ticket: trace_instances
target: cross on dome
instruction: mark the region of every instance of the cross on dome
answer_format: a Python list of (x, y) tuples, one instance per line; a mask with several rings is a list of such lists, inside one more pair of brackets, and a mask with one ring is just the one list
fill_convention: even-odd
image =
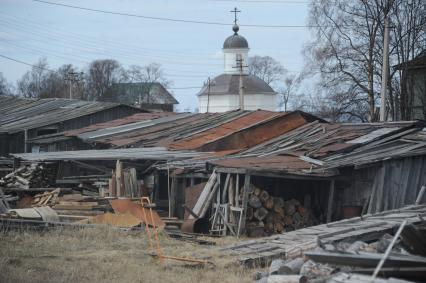
[(234, 23), (233, 30), (235, 34), (237, 34), (239, 30), (239, 27), (237, 23), (238, 19), (237, 17), (237, 13), (240, 13), (241, 11), (242, 10), (238, 10), (235, 6), (234, 10), (233, 10), (229, 12), (234, 13)]

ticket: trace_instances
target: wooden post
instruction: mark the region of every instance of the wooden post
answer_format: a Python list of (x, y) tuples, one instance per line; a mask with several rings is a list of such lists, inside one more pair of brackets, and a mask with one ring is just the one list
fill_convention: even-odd
[(335, 187), (335, 181), (334, 179), (330, 181), (329, 196), (328, 202), (327, 215), (327, 223), (331, 222), (332, 218), (333, 203)]
[(155, 170), (153, 174), (154, 174), (154, 181), (153, 188), (151, 194), (151, 201), (152, 199), (155, 203), (156, 202), (158, 201), (159, 187), (159, 174), (157, 170)]
[(235, 200), (234, 195), (235, 181), (234, 176), (231, 176), (230, 179), (230, 187), (228, 191), (228, 201), (230, 204), (230, 206), (234, 206), (234, 198)]
[(236, 174), (236, 185), (235, 189), (236, 187), (235, 192), (235, 206), (238, 207), (239, 207), (239, 174)]
[(122, 165), (120, 161), (121, 160), (117, 160), (116, 165), (116, 196), (121, 198), (123, 189), (122, 186)]
[(177, 200), (177, 196), (176, 196), (178, 184), (178, 179), (173, 177), (171, 179), (171, 185), (169, 197), (169, 218), (172, 217), (174, 217), (175, 213), (175, 209)]
[(27, 153), (28, 151), (28, 131), (26, 128), (24, 131), (24, 153)]
[(242, 208), (243, 208), (241, 214), (242, 214), (241, 218), (242, 218), (241, 226), (240, 227), (240, 232), (237, 234), (240, 235), (245, 232), (246, 216), (247, 207), (248, 199), (250, 188), (250, 184), (251, 176), (248, 170), (245, 175), (244, 185), (243, 189)]
[[(228, 193), (228, 189), (230, 180), (230, 173), (227, 173), (223, 189), (222, 196), (222, 203), (225, 203), (226, 201), (226, 197)], [(230, 200), (227, 201), (230, 202)]]

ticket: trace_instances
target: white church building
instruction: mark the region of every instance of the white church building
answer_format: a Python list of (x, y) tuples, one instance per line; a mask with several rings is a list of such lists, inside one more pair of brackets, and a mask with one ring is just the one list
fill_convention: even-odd
[[(236, 23), (233, 27), (234, 34), (230, 36), (225, 40), (223, 45), (224, 61), (224, 73), (211, 80), (209, 84), (205, 84), (198, 94), (199, 108), (199, 113), (212, 112), (222, 112), (239, 109), (241, 103), (244, 110), (254, 110), (261, 109), (265, 110), (276, 111), (278, 107), (277, 94), (268, 84), (258, 77), (248, 74), (247, 69), (248, 58), (249, 46), (247, 40), (242, 36), (238, 34), (239, 28)], [(242, 94), (242, 101), (239, 99)], [(237, 67), (241, 65), (241, 69)]]

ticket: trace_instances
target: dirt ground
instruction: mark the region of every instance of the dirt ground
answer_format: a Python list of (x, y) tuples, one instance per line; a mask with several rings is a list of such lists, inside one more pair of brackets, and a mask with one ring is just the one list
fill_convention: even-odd
[(62, 228), (41, 232), (27, 230), (19, 231), (0, 231), (0, 282), (104, 282), (183, 282), (187, 283), (216, 282), (252, 282), (251, 278), (253, 271), (246, 269), (219, 256), (218, 249), (223, 245), (236, 240), (229, 238), (217, 239), (217, 246), (204, 246), (171, 239), (160, 233), (160, 241), (164, 254), (182, 257), (203, 257), (208, 256), (215, 265), (203, 268), (191, 266), (172, 260), (167, 260), (163, 263), (147, 254), (149, 250), (147, 238), (144, 232), (131, 233), (116, 230), (106, 227), (99, 228)]

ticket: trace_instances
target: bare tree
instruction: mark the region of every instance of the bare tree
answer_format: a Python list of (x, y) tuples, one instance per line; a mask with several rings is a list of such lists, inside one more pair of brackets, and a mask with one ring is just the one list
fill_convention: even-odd
[(277, 61), (271, 57), (267, 56), (257, 56), (249, 57), (248, 64), (248, 70), (249, 74), (254, 75), (260, 78), (270, 85), (280, 80), (286, 72), (286, 69)]
[(8, 96), (13, 95), (12, 88), (11, 84), (9, 83), (8, 82), (1, 72), (0, 73), (0, 96)]
[[(375, 51), (376, 45), (381, 41), (379, 37), (379, 28), (386, 12), (377, 0), (367, 1), (344, 1), (324, 0), (320, 1), (311, 1), (309, 24), (317, 27), (314, 32), (314, 40), (309, 46), (307, 50), (311, 60), (308, 68), (315, 71), (320, 70), (320, 80), (319, 87), (328, 94), (341, 93), (350, 93), (352, 98), (368, 105), (368, 118), (371, 122), (377, 119), (376, 108), (376, 101), (379, 95), (378, 88), (379, 83), (375, 78), (375, 73), (380, 73), (380, 67), (376, 65), (379, 55)], [(335, 101), (338, 108), (342, 106)], [(356, 113), (359, 117), (362, 113)]]
[[(311, 2), (309, 20), (310, 25), (315, 26), (313, 30), (314, 40), (309, 44), (305, 54), (309, 62), (306, 68), (315, 73), (320, 72), (319, 90), (332, 100), (341, 113), (373, 121), (377, 120), (378, 116), (376, 107), (380, 94), (384, 25), (384, 20), (387, 16), (394, 23), (399, 22), (399, 26), (402, 31), (395, 37), (395, 31), (391, 37), (390, 64), (401, 62), (393, 58), (399, 58), (404, 62), (420, 51), (418, 43), (425, 43), (422, 29), (425, 29), (424, 18), (425, 20), (424, 7), (421, 0), (404, 1), (400, 0), (373, 0), (369, 1), (361, 0), (347, 1), (321, 0)], [(398, 90), (402, 90), (406, 84), (400, 84), (395, 71), (387, 70), (391, 74), (388, 87), (389, 93), (388, 105), (392, 116), (396, 119), (399, 100)], [(407, 46), (410, 56), (403, 51), (401, 46)]]
[(407, 62), (413, 59), (426, 49), (426, 4), (424, 0), (395, 0), (394, 6), (392, 4), (390, 15), (392, 30), (391, 28), (390, 51), (390, 60), (391, 64), (400, 66), (400, 68), (394, 68), (387, 70), (390, 74), (389, 91), (389, 99), (388, 103), (391, 117), (395, 120), (400, 118), (404, 120), (411, 119), (413, 100), (412, 95), (407, 87), (409, 84), (407, 75), (408, 67)]
[(43, 84), (50, 71), (48, 68), (47, 59), (44, 57), (39, 59), (39, 61), (31, 67), (31, 71), (27, 71), (20, 80), (17, 81), (18, 93), (20, 95), (29, 98), (38, 98), (42, 96), (43, 88)]
[(137, 82), (152, 83), (156, 82), (160, 83), (165, 87), (171, 86), (171, 81), (167, 79), (162, 68), (160, 64), (156, 63), (150, 63), (150, 64), (143, 66), (134, 65), (130, 66), (128, 70), (126, 70), (126, 78), (128, 82)]
[(104, 60), (96, 60), (90, 63), (87, 73), (86, 80), (87, 85), (86, 92), (86, 98), (89, 100), (98, 100), (107, 94), (108, 89), (115, 83), (121, 82), (125, 80), (125, 74), (123, 69), (118, 61), (110, 59), (106, 59)]
[[(17, 84), (18, 88), (18, 94), (30, 98), (69, 98), (69, 81), (67, 81), (68, 74), (71, 72), (77, 72), (76, 68), (70, 64), (66, 64), (60, 67), (56, 70), (49, 70), (46, 58), (42, 58), (32, 67), (31, 71), (26, 72)], [(78, 83), (74, 83), (72, 91), (73, 91), (73, 98), (83, 99), (83, 81)]]
[(297, 90), (299, 86), (301, 80), (299, 76), (293, 75), (291, 75), (284, 78), (284, 86), (278, 88), (278, 93), (280, 96), (280, 108), (284, 106), (284, 111), (288, 110), (289, 103), (291, 98), (296, 95)]

